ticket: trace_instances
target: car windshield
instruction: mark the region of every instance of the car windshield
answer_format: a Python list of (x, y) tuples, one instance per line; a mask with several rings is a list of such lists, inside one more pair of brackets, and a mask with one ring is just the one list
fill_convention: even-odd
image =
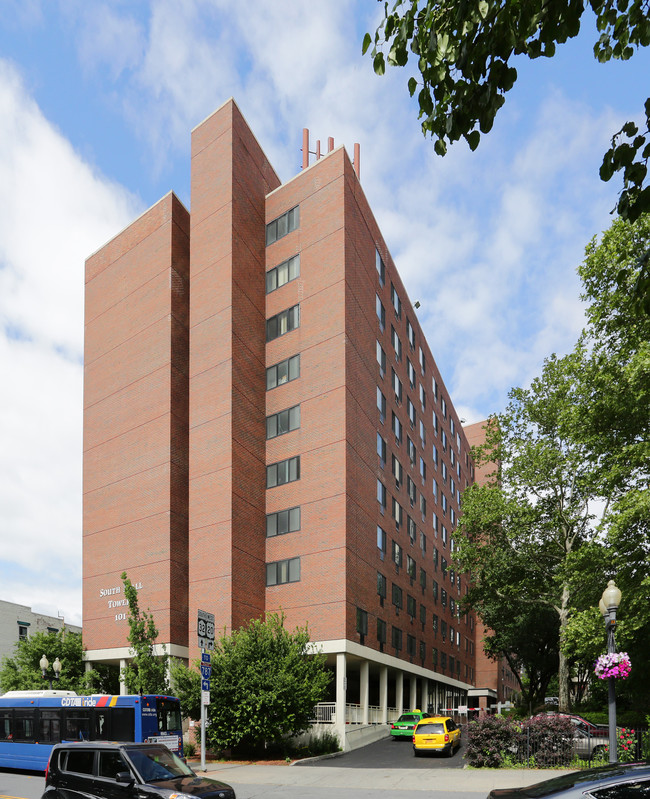
[(398, 718), (398, 722), (407, 722), (418, 721), (420, 717), (418, 715), (414, 714), (403, 714)]
[(444, 725), (441, 723), (421, 723), (417, 728), (417, 734), (444, 734)]
[(143, 781), (147, 783), (187, 776), (194, 776), (194, 772), (178, 757), (164, 746), (153, 746), (149, 747), (126, 748), (126, 753)]

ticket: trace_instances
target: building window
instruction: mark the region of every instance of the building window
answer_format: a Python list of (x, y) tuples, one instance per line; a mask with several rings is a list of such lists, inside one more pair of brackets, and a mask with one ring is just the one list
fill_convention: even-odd
[(438, 661), (438, 652), (437, 648), (433, 647), (432, 650), (432, 662), (434, 669), (437, 667)]
[(377, 546), (379, 550), (381, 560), (383, 560), (385, 556), (387, 545), (387, 537), (386, 533), (381, 526), (377, 525)]
[(407, 398), (407, 411), (409, 420), (411, 427), (415, 427), (416, 415), (415, 408), (410, 398)]
[(378, 249), (376, 249), (376, 267), (379, 278), (380, 285), (384, 287), (385, 281), (385, 265), (381, 256)]
[(419, 469), (421, 477), (421, 481), (424, 485), (426, 481), (426, 463), (424, 459), (420, 456), (419, 461)]
[(397, 609), (401, 609), (403, 606), (403, 593), (401, 588), (397, 585), (393, 583), (392, 586), (392, 603)]
[(447, 607), (447, 592), (445, 589), (441, 589), (441, 603), (443, 607)]
[(380, 331), (384, 331), (385, 327), (385, 309), (381, 300), (377, 294), (376, 297), (376, 311), (379, 322)]
[(437, 614), (433, 614), (432, 617), (432, 626), (434, 634), (437, 638), (439, 620)]
[(409, 555), (407, 555), (407, 568), (406, 566), (407, 573), (412, 582), (416, 577), (416, 563), (414, 559)]
[(416, 448), (413, 442), (410, 438), (410, 436), (407, 436), (407, 454), (412, 467), (415, 465), (416, 457)]
[(22, 622), (18, 621), (18, 638), (20, 642), (28, 638), (28, 628), (31, 624), (27, 622)]
[(393, 626), (392, 629), (392, 646), (396, 651), (400, 651), (402, 648), (402, 630)]
[(401, 318), (401, 301), (393, 283), (391, 283), (391, 301), (394, 307), (395, 315), (399, 318)]
[(432, 491), (434, 499), (437, 503), (438, 493), (438, 484), (436, 479), (434, 478), (432, 481)]
[(434, 411), (432, 414), (433, 427), (434, 429), (434, 433), (437, 437), (439, 430), (438, 419), (436, 414)]
[(381, 619), (377, 618), (377, 639), (380, 646), (380, 651), (383, 651), (383, 646), (386, 642), (386, 636), (387, 626), (385, 621)]
[(380, 506), (380, 510), (383, 515), (385, 512), (387, 499), (386, 488), (381, 480), (377, 479), (377, 500)]
[(419, 394), (421, 407), (423, 411), (425, 410), (426, 406), (426, 393), (423, 384), (419, 384)]
[(438, 598), (438, 593), (439, 589), (438, 584), (436, 580), (432, 580), (432, 590), (434, 599), (437, 604)]
[(300, 506), (268, 514), (266, 517), (266, 536), (271, 537), (288, 533), (299, 531), (301, 526), (301, 511)]
[(427, 510), (426, 503), (426, 499), (424, 495), (420, 493), (420, 508), (422, 519), (424, 522), (426, 520)]
[(447, 632), (447, 622), (443, 619), (441, 622), (441, 637), (443, 642), (446, 642)]
[(403, 559), (403, 551), (401, 547), (398, 543), (393, 540), (392, 543), (392, 559), (398, 569), (402, 565)]
[(399, 531), (399, 529), (403, 522), (403, 510), (399, 502), (393, 497), (392, 500), (392, 515), (396, 523), (396, 527)]
[(409, 474), (407, 477), (407, 492), (411, 506), (413, 506), (415, 502), (417, 494), (415, 484)]
[(441, 670), (443, 673), (446, 671), (447, 665), (447, 655), (445, 652), (441, 652), (440, 655)]
[(415, 522), (411, 517), (407, 515), (407, 533), (410, 540), (411, 544), (414, 544), (416, 539), (416, 526)]
[(411, 658), (415, 657), (416, 653), (416, 640), (414, 636), (407, 634), (407, 655)]
[(421, 566), (420, 571), (420, 578), (419, 580), (423, 593), (426, 591), (427, 583), (427, 577), (426, 572)]
[(422, 348), (423, 347), (419, 347), (419, 361), (421, 369), (421, 373), (424, 375), (426, 371), (426, 362), (424, 352)]
[(420, 531), (420, 547), (423, 555), (427, 554), (426, 553), (427, 545), (427, 541), (426, 536), (423, 531)]
[(395, 437), (397, 444), (401, 444), (402, 438), (402, 425), (399, 419), (393, 410), (392, 415), (392, 427)]
[(438, 392), (438, 385), (434, 377), (432, 377), (432, 389), (434, 394), (434, 398), (437, 402), (439, 393)]
[(376, 343), (376, 350), (377, 360), (379, 367), (380, 374), (382, 378), (385, 376), (386, 368), (386, 355), (384, 350), (378, 340)]
[(266, 466), (267, 476), (266, 487), (270, 488), (292, 482), (300, 479), (300, 456), (294, 456), (294, 457)]
[(379, 412), (381, 424), (385, 423), (386, 413), (386, 400), (385, 396), (379, 387), (377, 387), (377, 405)]
[(267, 342), (274, 340), (299, 327), (300, 325), (300, 307), (299, 304), (283, 311), (267, 320), (266, 325), (266, 338)]
[(367, 611), (357, 607), (356, 612), (356, 631), (360, 634), (363, 644), (363, 638), (367, 635), (368, 631), (368, 615)]
[(438, 468), (438, 452), (436, 447), (435, 444), (432, 447), (432, 458), (434, 465), (435, 468)]
[(439, 553), (436, 547), (433, 550), (433, 558), (434, 568), (436, 572), (438, 570), (439, 560)]
[(441, 407), (444, 420), (445, 419), (447, 418), (447, 408), (446, 401), (444, 397), (442, 397), (441, 400)]
[(411, 350), (414, 350), (415, 346), (415, 336), (414, 329), (410, 321), (407, 316), (406, 323), (407, 337)]
[(300, 355), (298, 354), (282, 361), (266, 369), (266, 389), (270, 390), (278, 386), (296, 379), (300, 376)]
[(395, 359), (398, 363), (401, 359), (402, 355), (402, 348), (401, 341), (394, 327), (391, 324), (391, 342), (395, 352)]
[(394, 369), (391, 369), (392, 375), (392, 384), (397, 404), (401, 404), (402, 400), (402, 384)]
[(266, 273), (266, 294), (270, 293), (289, 282), (300, 276), (300, 255), (296, 255), (291, 258), (283, 262)]
[(423, 420), (421, 418), (419, 421), (419, 431), (421, 442), (421, 446), (424, 450), (426, 443), (426, 431)]
[(292, 407), (266, 417), (266, 434), (267, 440), (269, 440), (292, 431), (300, 427), (300, 404)]
[(392, 455), (392, 471), (395, 481), (396, 487), (400, 487), (403, 481), (403, 469), (402, 465), (395, 455)]
[(266, 225), (266, 244), (267, 246), (273, 243), (299, 227), (299, 206), (296, 206)]
[(380, 603), (383, 607), (383, 602), (387, 595), (387, 581), (385, 576), (377, 571), (377, 592), (380, 599)]
[(410, 387), (413, 388), (415, 387), (415, 370), (411, 361), (407, 357), (407, 373), (409, 381)]
[(298, 557), (266, 564), (266, 586), (271, 586), (300, 581), (300, 558)]
[(417, 604), (415, 598), (410, 595), (407, 595), (407, 613), (412, 620), (415, 618), (416, 614)]
[(386, 459), (387, 453), (387, 448), (386, 442), (383, 438), (380, 433), (377, 433), (377, 453), (379, 457), (380, 465), (382, 469), (385, 468)]

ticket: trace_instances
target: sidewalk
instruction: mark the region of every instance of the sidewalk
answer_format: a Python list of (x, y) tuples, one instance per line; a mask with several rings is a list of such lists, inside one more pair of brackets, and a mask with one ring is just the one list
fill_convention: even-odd
[(230, 783), (340, 789), (367, 789), (401, 791), (432, 791), (449, 793), (466, 792), (482, 793), (486, 796), (494, 788), (521, 787), (569, 773), (571, 770), (453, 769), (402, 769), (317, 767), (303, 768), (284, 765), (246, 765), (222, 763), (207, 764), (206, 772), (197, 771), (200, 775)]

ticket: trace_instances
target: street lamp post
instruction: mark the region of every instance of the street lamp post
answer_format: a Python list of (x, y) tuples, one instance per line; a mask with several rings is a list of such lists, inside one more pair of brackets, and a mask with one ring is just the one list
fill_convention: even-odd
[[(616, 612), (621, 602), (621, 592), (615, 584), (614, 580), (610, 580), (600, 599), (599, 606), (600, 611), (603, 616), (607, 632), (607, 646), (608, 654), (614, 654), (616, 650), (615, 640)], [(616, 715), (615, 677), (609, 676), (608, 681), (608, 707), (609, 729), (609, 763), (614, 765), (617, 761)]]
[(48, 676), (47, 671), (50, 665), (47, 658), (44, 653), (39, 662), (39, 665), (41, 669), (43, 679), (47, 679), (49, 682), (49, 689), (53, 691), (53, 681), (59, 679), (62, 668), (62, 664), (57, 656), (52, 665), (52, 674)]

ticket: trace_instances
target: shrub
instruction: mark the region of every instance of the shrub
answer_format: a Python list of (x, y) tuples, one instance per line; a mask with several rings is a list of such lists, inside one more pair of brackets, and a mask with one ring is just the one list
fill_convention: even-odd
[(339, 742), (338, 736), (332, 732), (323, 732), (320, 736), (310, 737), (308, 747), (309, 755), (314, 756), (328, 754), (340, 751), (341, 748)]
[(192, 757), (195, 755), (196, 749), (195, 745), (192, 741), (188, 741), (183, 743), (183, 752), (185, 757)]
[(544, 715), (529, 719), (521, 724), (521, 730), (519, 738), (519, 746), (520, 756), (526, 757), (525, 753), (534, 754), (536, 763), (540, 767), (550, 766), (568, 762), (572, 759), (574, 729), (571, 720), (565, 717), (554, 715), (548, 716)]
[(465, 758), (468, 764), (478, 768), (482, 767), (497, 768), (503, 764), (504, 756), (517, 751), (517, 745), (518, 727), (514, 722), (502, 716), (489, 716), (470, 722), (467, 729), (467, 746), (465, 754)]

